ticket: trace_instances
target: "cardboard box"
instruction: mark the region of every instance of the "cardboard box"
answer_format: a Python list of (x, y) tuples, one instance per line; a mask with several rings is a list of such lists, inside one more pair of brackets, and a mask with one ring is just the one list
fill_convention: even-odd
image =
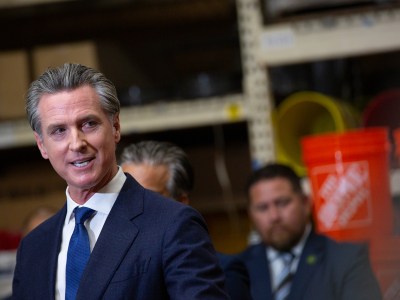
[(0, 52), (0, 120), (5, 120), (25, 117), (25, 94), (28, 88), (29, 84), (28, 56), (26, 52), (22, 50), (17, 50), (15, 51)]
[(94, 42), (90, 41), (82, 41), (84, 42), (69, 43), (38, 47), (33, 50), (33, 69), (35, 79), (50, 67), (57, 67), (69, 62), (82, 64), (99, 70), (97, 48)]

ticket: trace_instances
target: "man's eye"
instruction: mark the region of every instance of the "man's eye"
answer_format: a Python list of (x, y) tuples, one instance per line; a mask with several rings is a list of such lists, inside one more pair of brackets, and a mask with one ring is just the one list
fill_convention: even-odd
[(53, 135), (60, 135), (65, 132), (65, 129), (63, 128), (58, 128), (54, 129), (51, 133)]
[(285, 199), (280, 199), (280, 200), (276, 202), (276, 205), (280, 207), (284, 207), (284, 206), (288, 205), (291, 199), (292, 198), (283, 198)]
[(97, 122), (93, 121), (88, 121), (84, 123), (83, 126), (85, 128), (92, 128), (96, 126), (97, 124)]

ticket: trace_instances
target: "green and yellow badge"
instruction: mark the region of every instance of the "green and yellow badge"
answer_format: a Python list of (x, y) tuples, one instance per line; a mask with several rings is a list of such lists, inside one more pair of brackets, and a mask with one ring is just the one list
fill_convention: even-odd
[(308, 255), (306, 259), (306, 263), (309, 265), (314, 265), (317, 261), (317, 257), (315, 255), (311, 254), (309, 255)]

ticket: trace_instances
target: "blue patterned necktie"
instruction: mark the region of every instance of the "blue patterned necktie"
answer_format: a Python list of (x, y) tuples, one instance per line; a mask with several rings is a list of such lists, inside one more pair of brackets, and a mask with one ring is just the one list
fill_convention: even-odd
[(280, 274), (278, 275), (277, 286), (274, 292), (274, 300), (286, 300), (289, 295), (293, 276), (291, 269), (292, 264), (295, 256), (291, 253), (290, 252), (288, 253), (284, 253), (280, 255), (280, 259), (282, 259), (284, 266), (284, 267)]
[(75, 300), (77, 291), (83, 271), (89, 259), (90, 253), (90, 245), (87, 231), (84, 225), (84, 223), (89, 217), (93, 215), (94, 210), (86, 207), (77, 207), (74, 209), (75, 217), (75, 227), (69, 243), (66, 267), (66, 289), (65, 300)]

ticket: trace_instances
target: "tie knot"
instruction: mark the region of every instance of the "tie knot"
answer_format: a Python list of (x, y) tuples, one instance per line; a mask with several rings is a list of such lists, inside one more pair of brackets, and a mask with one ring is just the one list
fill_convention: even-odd
[(74, 209), (75, 217), (75, 223), (78, 224), (83, 224), (94, 212), (94, 210), (87, 207), (77, 207)]
[(290, 264), (293, 260), (295, 256), (292, 252), (282, 252), (280, 255), (281, 258), (285, 265)]

